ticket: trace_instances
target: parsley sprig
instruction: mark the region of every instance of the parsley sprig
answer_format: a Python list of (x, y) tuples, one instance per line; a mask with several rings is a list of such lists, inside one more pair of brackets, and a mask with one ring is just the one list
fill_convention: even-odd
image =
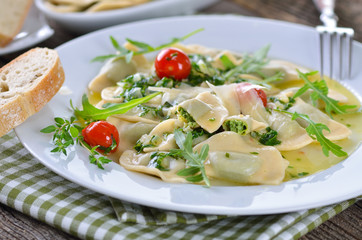
[(155, 47), (151, 46), (151, 45), (144, 42), (137, 41), (127, 38), (126, 37), (126, 41), (130, 43), (139, 48), (139, 51), (133, 51), (121, 46), (113, 36), (110, 36), (110, 39), (113, 46), (118, 52), (117, 54), (112, 54), (95, 57), (92, 61), (103, 61), (112, 58), (120, 58), (124, 57), (126, 60), (126, 62), (130, 62), (133, 56), (138, 55), (144, 54), (160, 50), (164, 48), (172, 46), (172, 45), (185, 40), (195, 34), (204, 30), (203, 28), (194, 31), (182, 37), (176, 38), (172, 38), (170, 42), (165, 43)]
[(297, 120), (295, 119), (300, 118), (304, 120), (310, 124), (306, 127), (306, 131), (309, 136), (313, 139), (317, 140), (321, 145), (324, 155), (328, 157), (330, 152), (339, 157), (344, 157), (348, 155), (347, 153), (342, 150), (342, 147), (334, 143), (324, 136), (323, 131), (323, 130), (330, 131), (330, 129), (324, 124), (320, 123), (316, 123), (312, 120), (310, 118), (308, 115), (302, 114), (296, 112), (292, 113), (287, 111), (278, 110), (276, 109), (274, 110), (279, 111), (287, 114), (292, 116), (292, 120)]
[[(39, 131), (45, 133), (53, 133), (53, 137), (52, 139), (53, 143), (56, 147), (50, 151), (54, 153), (58, 152), (64, 154), (66, 157), (68, 154), (69, 147), (74, 145), (79, 144), (83, 146), (90, 151), (89, 158), (90, 163), (97, 165), (99, 169), (104, 169), (103, 165), (112, 161), (106, 157), (102, 155), (96, 151), (101, 146), (96, 146), (92, 148), (84, 141), (81, 133), (83, 129), (83, 127), (79, 125), (79, 123), (73, 115), (68, 121), (68, 119), (57, 117), (53, 119), (55, 123), (44, 128)], [(101, 149), (105, 152), (111, 151), (113, 146), (108, 149)]]
[(336, 113), (337, 114), (343, 114), (347, 113), (347, 110), (350, 109), (356, 108), (356, 106), (354, 105), (339, 105), (337, 100), (331, 98), (327, 96), (329, 90), (325, 80), (323, 80), (312, 82), (307, 78), (317, 73), (317, 71), (307, 73), (303, 73), (298, 70), (297, 70), (300, 78), (305, 82), (305, 85), (298, 90), (294, 95), (292, 98), (294, 99), (300, 96), (304, 93), (309, 89), (312, 89), (313, 91), (311, 94), (311, 99), (314, 105), (316, 105), (317, 100), (321, 99), (325, 104), (325, 110), (330, 117), (332, 118), (332, 112)]
[(58, 152), (63, 154), (67, 157), (69, 147), (78, 144), (80, 144), (90, 151), (89, 157), (90, 163), (97, 165), (99, 169), (104, 169), (103, 165), (112, 161), (95, 150), (100, 149), (107, 153), (115, 148), (116, 144), (112, 144), (109, 148), (105, 149), (100, 146), (96, 146), (92, 148), (85, 142), (81, 133), (83, 129), (83, 127), (79, 125), (79, 123), (73, 115), (69, 120), (64, 118), (56, 117), (54, 119), (55, 123), (44, 128), (39, 131), (45, 133), (53, 133), (53, 137), (52, 139), (53, 143), (56, 147), (50, 151), (54, 153)]
[(177, 129), (174, 133), (175, 138), (176, 142), (180, 149), (173, 151), (178, 151), (179, 155), (186, 159), (186, 168), (181, 170), (177, 172), (177, 175), (182, 176), (187, 176), (185, 180), (192, 182), (199, 182), (204, 181), (207, 187), (210, 187), (210, 183), (205, 170), (204, 163), (208, 155), (209, 145), (206, 144), (202, 146), (200, 153), (193, 152), (192, 145), (192, 132), (188, 132), (186, 135), (181, 129)]
[(64, 154), (65, 155), (67, 155), (67, 148), (72, 145), (79, 142), (81, 139), (80, 134), (79, 134), (83, 128), (79, 125), (77, 124), (76, 119), (73, 115), (69, 120), (58, 117), (54, 118), (55, 123), (54, 125), (50, 125), (40, 130), (40, 132), (45, 133), (54, 133), (53, 136), (52, 140), (54, 144), (56, 147), (55, 148), (50, 151), (52, 152), (60, 152)]

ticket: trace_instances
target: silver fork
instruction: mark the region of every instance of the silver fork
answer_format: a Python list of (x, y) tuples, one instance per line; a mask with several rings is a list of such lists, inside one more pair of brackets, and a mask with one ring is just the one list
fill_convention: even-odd
[[(332, 78), (333, 73), (334, 61), (333, 56), (335, 53), (334, 49), (334, 45), (336, 45), (337, 54), (339, 58), (338, 61), (339, 78), (343, 79), (345, 75), (344, 72), (347, 71), (349, 79), (351, 77), (352, 61), (352, 42), (354, 34), (354, 30), (351, 28), (347, 28), (337, 27), (338, 16), (334, 12), (335, 0), (313, 0), (317, 8), (321, 13), (320, 19), (324, 26), (317, 26), (316, 29), (319, 34), (320, 62), (320, 70), (321, 76), (323, 76), (324, 62), (324, 58), (329, 56), (329, 77)], [(328, 51), (326, 55), (324, 52), (324, 43), (329, 43), (329, 47), (327, 44)], [(344, 68), (342, 63), (346, 63)]]

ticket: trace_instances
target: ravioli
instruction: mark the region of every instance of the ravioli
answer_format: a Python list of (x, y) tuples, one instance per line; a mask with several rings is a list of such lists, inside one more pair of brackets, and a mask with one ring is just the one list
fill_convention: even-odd
[[(212, 184), (219, 183), (226, 185), (277, 185), (283, 182), (320, 171), (344, 159), (345, 156), (326, 157), (321, 145), (307, 130), (309, 123), (300, 118), (291, 118), (294, 112), (306, 115), (315, 123), (327, 127), (330, 131), (323, 130), (322, 134), (327, 141), (340, 144), (348, 150), (348, 155), (358, 145), (362, 138), (340, 119), (333, 119), (324, 112), (325, 104), (321, 101), (315, 107), (311, 100), (312, 89), (295, 99), (291, 99), (302, 85), (297, 69), (308, 73), (307, 69), (282, 60), (270, 60), (243, 56), (230, 51), (213, 49), (198, 45), (186, 45), (176, 44), (172, 45), (187, 53), (192, 66), (188, 79), (176, 80), (172, 76), (159, 78), (153, 66), (153, 62), (148, 60), (141, 54), (133, 56), (131, 61), (111, 59), (89, 85), (90, 90), (100, 94), (101, 100), (95, 105), (100, 108), (107, 108), (107, 104), (123, 103), (146, 96), (155, 92), (161, 93), (149, 101), (143, 103), (123, 114), (116, 114), (106, 119), (116, 126), (120, 133), (121, 142), (114, 156), (125, 169), (155, 176), (166, 182), (206, 184), (208, 178)], [(328, 96), (343, 104), (360, 103), (352, 94), (341, 93), (338, 88), (328, 90)], [(345, 117), (355, 123), (361, 117), (358, 112)], [(125, 47), (132, 50), (138, 49), (128, 42)], [(270, 82), (274, 79), (283, 78), (276, 83)]]

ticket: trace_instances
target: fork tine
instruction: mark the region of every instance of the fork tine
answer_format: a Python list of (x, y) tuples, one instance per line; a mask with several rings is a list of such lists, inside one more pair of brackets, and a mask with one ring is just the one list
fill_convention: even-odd
[(343, 70), (342, 66), (343, 58), (343, 54), (342, 50), (343, 46), (343, 34), (337, 34), (337, 49), (339, 57), (338, 65), (339, 75), (339, 79), (342, 79), (343, 77)]
[(324, 53), (323, 48), (324, 32), (319, 32), (319, 40), (320, 56), (320, 75), (322, 79), (324, 74), (323, 72), (324, 64), (323, 58), (324, 59), (323, 55)]
[(351, 33), (353, 34), (346, 34), (347, 38), (347, 45), (348, 61), (348, 77), (350, 80), (351, 76), (352, 62), (352, 41), (354, 32)]
[(330, 58), (329, 67), (329, 77), (332, 78), (333, 78), (333, 60), (334, 62), (333, 53), (333, 38), (334, 34), (332, 33), (327, 34), (329, 35), (329, 57), (330, 55), (329, 60)]

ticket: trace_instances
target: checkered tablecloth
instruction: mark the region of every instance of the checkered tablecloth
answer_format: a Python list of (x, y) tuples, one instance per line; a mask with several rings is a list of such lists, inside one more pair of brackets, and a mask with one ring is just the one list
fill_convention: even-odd
[(110, 198), (82, 187), (59, 176), (42, 165), (25, 149), (16, 137), (13, 131), (0, 138), (0, 202), (30, 216), (82, 239), (217, 239), (297, 239), (356, 202), (358, 199), (353, 199), (329, 206), (285, 214), (256, 216), (224, 216), (193, 214), (168, 211), (147, 207)]

